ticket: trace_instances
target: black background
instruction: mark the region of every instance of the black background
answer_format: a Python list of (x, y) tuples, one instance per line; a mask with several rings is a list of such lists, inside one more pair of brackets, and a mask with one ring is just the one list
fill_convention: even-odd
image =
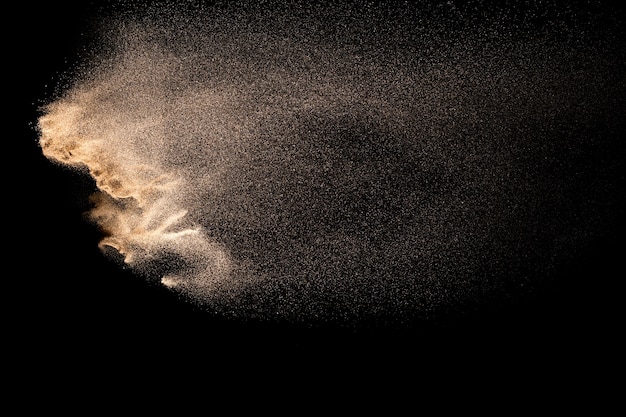
[(9, 35), (10, 51), (8, 88), (13, 96), (8, 104), (11, 133), (3, 139), (11, 145), (4, 159), (9, 193), (4, 200), (9, 212), (10, 249), (5, 259), (5, 278), (11, 285), (3, 291), (9, 324), (17, 336), (11, 339), (17, 351), (26, 353), (38, 370), (47, 375), (91, 373), (95, 369), (105, 371), (122, 363), (157, 363), (159, 369), (168, 366), (192, 367), (209, 363), (222, 364), (235, 362), (277, 370), (298, 369), (299, 374), (342, 369), (358, 372), (373, 368), (391, 373), (430, 369), (466, 369), (470, 378), (488, 370), (504, 376), (526, 375), (536, 383), (549, 385), (556, 381), (597, 381), (615, 372), (620, 353), (622, 294), (619, 288), (623, 277), (624, 225), (621, 221), (603, 235), (589, 240), (572, 261), (529, 295), (512, 294), (478, 306), (465, 306), (430, 320), (413, 319), (409, 324), (345, 329), (331, 325), (309, 326), (225, 319), (194, 307), (159, 285), (149, 283), (103, 257), (98, 248), (99, 232), (83, 218), (92, 184), (83, 176), (48, 162), (38, 147), (35, 126), (41, 102), (53, 97), (55, 84), (78, 58), (84, 43), (81, 35), (88, 27), (98, 4), (83, 2), (71, 5), (23, 5), (4, 19), (18, 18)]

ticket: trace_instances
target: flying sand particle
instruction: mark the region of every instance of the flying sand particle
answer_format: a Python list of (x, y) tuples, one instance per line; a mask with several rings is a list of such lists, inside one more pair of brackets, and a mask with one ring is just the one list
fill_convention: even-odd
[(594, 138), (579, 134), (603, 116), (605, 93), (615, 87), (609, 55), (597, 45), (574, 41), (565, 42), (542, 29), (541, 35), (515, 38), (514, 33), (530, 29), (486, 21), (483, 27), (453, 29), (460, 14), (441, 11), (415, 27), (418, 10), (386, 17), (384, 9), (355, 10), (347, 6), (327, 6), (296, 11), (213, 9), (191, 15), (180, 7), (121, 14), (102, 36), (109, 51), (96, 58), (62, 97), (46, 106), (38, 124), (42, 151), (49, 159), (88, 172), (97, 187), (90, 216), (104, 234), (100, 247), (115, 249), (138, 274), (158, 273), (163, 285), (229, 314), (305, 320), (318, 317), (340, 322), (427, 312), (510, 285), (518, 274), (515, 258), (536, 258), (538, 268), (554, 260), (537, 242), (568, 241), (571, 221), (566, 213), (551, 214), (550, 207), (563, 207), (581, 195), (565, 195), (579, 180), (568, 167), (568, 158)]

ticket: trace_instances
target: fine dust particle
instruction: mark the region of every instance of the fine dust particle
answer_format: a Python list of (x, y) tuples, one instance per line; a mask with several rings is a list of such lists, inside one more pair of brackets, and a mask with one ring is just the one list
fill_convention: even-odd
[[(589, 176), (611, 178), (606, 164), (587, 165), (582, 173), (575, 162), (583, 150), (595, 149), (604, 132), (594, 127), (611, 124), (610, 99), (621, 85), (614, 68), (623, 61), (602, 38), (584, 38), (594, 23), (555, 11), (556, 6), (488, 17), (469, 7), (366, 7), (296, 2), (290, 6), (249, 10), (224, 6), (193, 10), (178, 6), (118, 11), (118, 18), (103, 25), (100, 55), (96, 52), (62, 97), (46, 106), (38, 124), (42, 151), (51, 160), (87, 171), (97, 186), (91, 217), (106, 235), (100, 247), (115, 249), (137, 273), (159, 277), (162, 284), (211, 309), (238, 316), (304, 321), (319, 320), (342, 322), (427, 315), (436, 310), (515, 287), (530, 267), (543, 270), (570, 252), (584, 229), (592, 233), (601, 220), (593, 201), (605, 201), (612, 184), (593, 188), (584, 180)], [(561, 20), (535, 22), (539, 11)]]

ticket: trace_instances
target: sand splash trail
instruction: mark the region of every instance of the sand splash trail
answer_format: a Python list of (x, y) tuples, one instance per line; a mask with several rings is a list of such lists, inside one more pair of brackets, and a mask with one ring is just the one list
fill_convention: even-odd
[(618, 72), (622, 57), (604, 43), (583, 38), (583, 33), (598, 33), (563, 21), (536, 26), (505, 13), (492, 20), (448, 2), (446, 6), (355, 7), (338, 4), (309, 5), (308, 1), (273, 7), (266, 6), (219, 6), (191, 11), (180, 5), (128, 11), (103, 24), (101, 43), (61, 98), (45, 106), (38, 124), (42, 151), (50, 159), (90, 174), (97, 188), (90, 216), (104, 234), (100, 248), (118, 252), (137, 273), (160, 277), (162, 283), (213, 310), (234, 316), (348, 322), (377, 318), (394, 320), (502, 292), (510, 293), (563, 258), (605, 221), (599, 203), (611, 201), (615, 183), (593, 183), (612, 178), (614, 163), (600, 150), (615, 119), (616, 98), (624, 88)]

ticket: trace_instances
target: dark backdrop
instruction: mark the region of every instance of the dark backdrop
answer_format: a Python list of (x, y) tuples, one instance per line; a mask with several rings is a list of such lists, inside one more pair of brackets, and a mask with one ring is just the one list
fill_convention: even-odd
[[(9, 325), (17, 336), (11, 339), (18, 351), (38, 352), (31, 357), (38, 367), (52, 373), (81, 368), (84, 363), (104, 368), (123, 359), (142, 362), (179, 363), (202, 354), (206, 361), (235, 358), (246, 363), (285, 364), (288, 359), (300, 369), (315, 369), (311, 364), (350, 364), (358, 370), (364, 364), (390, 370), (410, 364), (419, 368), (451, 366), (498, 369), (504, 373), (551, 369), (554, 375), (577, 375), (581, 372), (611, 372), (616, 362), (620, 344), (622, 302), (619, 281), (623, 280), (624, 222), (617, 222), (605, 234), (589, 240), (572, 262), (559, 269), (542, 288), (530, 295), (502, 298), (477, 306), (462, 306), (435, 319), (371, 328), (348, 329), (331, 325), (311, 326), (226, 319), (186, 303), (164, 288), (145, 281), (102, 256), (97, 247), (99, 232), (82, 217), (93, 185), (81, 175), (48, 162), (38, 149), (35, 125), (39, 105), (53, 96), (60, 77), (79, 56), (83, 43), (81, 35), (88, 27), (98, 4), (86, 3), (71, 4), (22, 5), (4, 19), (18, 19), (9, 35), (10, 51), (5, 65), (11, 73), (7, 80), (10, 134), (3, 139), (10, 143), (5, 158), (5, 173), (9, 190), (5, 198), (10, 238), (4, 278), (11, 285), (3, 292)], [(615, 134), (626, 140), (626, 130)]]

